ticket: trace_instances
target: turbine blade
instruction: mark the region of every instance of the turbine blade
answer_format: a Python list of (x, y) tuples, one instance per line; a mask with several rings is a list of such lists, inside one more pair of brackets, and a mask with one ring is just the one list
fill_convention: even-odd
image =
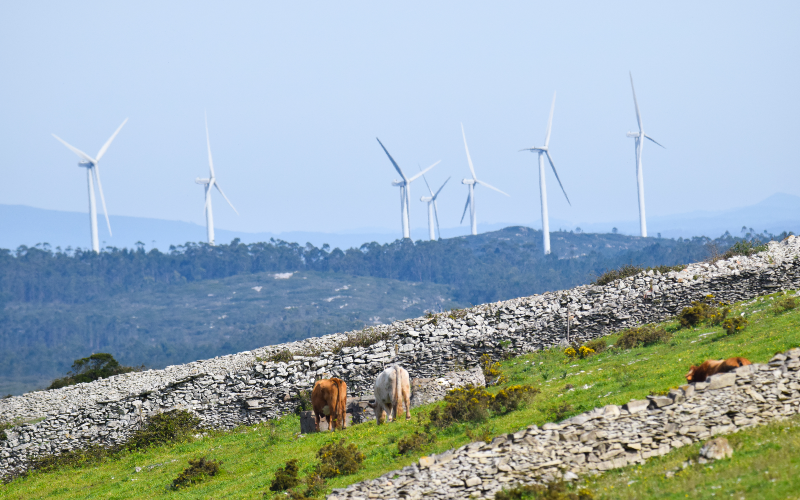
[(432, 200), (434, 211), (436, 224), (436, 228), (438, 235), (439, 233), (439, 238), (441, 238), (441, 235), (439, 227), (438, 212), (438, 208), (436, 203), (436, 199)]
[(210, 175), (211, 179), (215, 179), (215, 174), (214, 172), (212, 155), (210, 145), (210, 140), (208, 127), (207, 120), (207, 113), (205, 117), (205, 121), (207, 140), (207, 145), (209, 161), (210, 171)]
[(408, 184), (412, 182), (430, 170), (441, 162), (441, 160), (439, 160), (419, 173), (407, 180)]
[(629, 73), (630, 77), (634, 100), (638, 124), (640, 133), (644, 132), (643, 131), (642, 122), (639, 109), (638, 102), (636, 98), (635, 90), (631, 73)]
[(433, 200), (435, 201), (439, 194), (450, 179), (450, 177), (448, 177), (448, 178), (439, 189), (436, 193), (436, 194), (432, 196)]
[(544, 145), (547, 148), (551, 134), (551, 130), (554, 111), (555, 102), (556, 98), (556, 94), (554, 91), (554, 94), (550, 112), (547, 128), (546, 137)]
[(473, 179), (476, 179), (476, 176), (469, 152), (466, 139), (464, 130), (463, 123), (461, 123), (462, 133), (463, 138), (467, 157), (469, 166)]
[(399, 166), (392, 157), (378, 138), (376, 136), (376, 140), (378, 141), (382, 148), (389, 158), (391, 162), (399, 174), (400, 174), (404, 181), (409, 182), (402, 171)]
[(463, 223), (464, 218), (467, 212), (468, 207), (469, 209), (470, 199), (469, 195), (468, 193), (467, 199), (460, 223), (460, 224)]
[(218, 183), (214, 179), (213, 183), (216, 188), (220, 193), (223, 197), (229, 204), (236, 213), (239, 216), (238, 212), (224, 193), (221, 189)]
[[(433, 193), (427, 180), (424, 175), (422, 177), (431, 195), (432, 197), (433, 195)], [(421, 165), (420, 167), (418, 163), (418, 166), (421, 172)]]
[(490, 185), (489, 184), (482, 181), (476, 179), (476, 182), (482, 185), (498, 192), (508, 197), (510, 197), (511, 196), (501, 190)]
[(646, 138), (656, 144), (665, 149), (666, 149), (665, 146), (662, 145), (649, 136), (645, 135)]
[(51, 135), (76, 154), (83, 160), (94, 164), (96, 161), (85, 153), (72, 146), (54, 134)]
[(555, 167), (551, 157), (549, 153), (549, 151), (545, 151), (547, 157), (550, 164), (564, 195), (567, 200), (569, 205), (571, 206), (571, 202), (570, 202), (568, 197), (558, 175)]
[(105, 153), (109, 146), (114, 139), (128, 120), (127, 117), (118, 128), (108, 140), (102, 147), (98, 153), (96, 159), (98, 162)]
[(109, 231), (110, 236), (114, 236), (111, 231), (110, 222), (106, 207), (99, 171), (99, 163), (94, 163), (93, 168), (94, 174), (97, 182), (102, 206), (105, 217)]
[(535, 151), (535, 148), (523, 148), (525, 149), (518, 150), (518, 152), (527, 151), (533, 151), (531, 152)]

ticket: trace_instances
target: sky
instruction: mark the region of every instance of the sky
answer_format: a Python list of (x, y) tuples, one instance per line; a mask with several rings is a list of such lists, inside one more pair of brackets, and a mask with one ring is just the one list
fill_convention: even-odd
[[(399, 189), (390, 184), (398, 175), (376, 141), (377, 136), (409, 175), (441, 159), (427, 177), (434, 190), (451, 176), (438, 201), (441, 226), (457, 227), (466, 201), (468, 169), (460, 127), (462, 122), (478, 178), (510, 194), (510, 198), (481, 187), (476, 190), (477, 224), (508, 222), (541, 227), (536, 156), (519, 149), (542, 145), (553, 93), (557, 92), (550, 151), (572, 205), (567, 204), (550, 169), (546, 173), (550, 217), (579, 224), (638, 218), (633, 140), (625, 136), (637, 126), (628, 72), (632, 72), (646, 132), (667, 148), (646, 143), (642, 154), (648, 216), (748, 206), (778, 192), (800, 195), (800, 171), (793, 146), (800, 134), (800, 29), (800, 2), (346, 2), (0, 2), (0, 146), (4, 151), (0, 203), (86, 213), (88, 204), (85, 170), (77, 168), (77, 157), (52, 137), (53, 133), (93, 156), (125, 118), (130, 118), (99, 164), (109, 214), (188, 221), (204, 225), (203, 190), (193, 179), (209, 176), (203, 114), (207, 113), (216, 176), (239, 216), (214, 192), (214, 217), (217, 228), (251, 232), (314, 231), (342, 232), (373, 228), (400, 230)], [(412, 184), (411, 226), (426, 226), (425, 187), (421, 178)]]

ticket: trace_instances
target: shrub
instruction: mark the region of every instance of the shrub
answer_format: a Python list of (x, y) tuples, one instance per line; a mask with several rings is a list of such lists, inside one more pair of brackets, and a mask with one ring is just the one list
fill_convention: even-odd
[(360, 453), (356, 445), (351, 443), (347, 445), (345, 439), (324, 444), (318, 451), (317, 456), (320, 460), (315, 472), (325, 479), (355, 473), (363, 466), (364, 454)]
[(90, 382), (115, 375), (137, 371), (141, 371), (144, 367), (137, 368), (133, 367), (121, 366), (110, 353), (96, 353), (85, 358), (81, 358), (74, 361), (70, 372), (64, 377), (53, 380), (47, 390), (56, 389), (80, 383)]
[(637, 347), (646, 346), (668, 341), (672, 338), (672, 334), (668, 332), (663, 328), (650, 325), (645, 325), (640, 327), (629, 329), (623, 332), (617, 341), (615, 346), (625, 349), (629, 349)]
[(742, 317), (733, 317), (727, 319), (723, 321), (722, 325), (727, 335), (733, 335), (745, 329), (748, 323), (746, 319)]
[(293, 488), (299, 484), (298, 473), (299, 471), (297, 459), (291, 459), (282, 467), (277, 470), (274, 478), (270, 485), (270, 491), (278, 492)]
[(310, 392), (306, 390), (301, 390), (297, 395), (298, 406), (295, 408), (295, 412), (298, 416), (302, 411), (308, 411), (312, 409), (311, 396)]
[(92, 445), (85, 449), (79, 449), (67, 451), (58, 455), (53, 454), (37, 457), (32, 459), (29, 466), (30, 470), (50, 471), (57, 470), (69, 467), (77, 467), (95, 464), (102, 461), (121, 449), (117, 447), (107, 448), (97, 445)]
[(340, 342), (332, 349), (333, 354), (337, 354), (341, 352), (342, 348), (347, 347), (368, 347), (380, 341), (390, 338), (395, 332), (391, 330), (381, 331), (373, 327), (369, 327), (348, 336), (347, 339)]
[(585, 346), (590, 349), (597, 353), (601, 353), (607, 349), (607, 344), (605, 338), (597, 338), (586, 343)]
[(470, 386), (451, 390), (445, 397), (445, 407), (437, 407), (432, 410), (429, 417), (431, 425), (440, 428), (445, 428), (455, 423), (464, 422), (480, 422), (486, 420), (489, 416), (489, 408), (493, 395), (483, 389)]
[(11, 428), (15, 426), (11, 422), (7, 422), (5, 423), (0, 423), (0, 442), (7, 440), (8, 438), (6, 431), (6, 430)]
[(768, 247), (759, 240), (757, 239), (753, 239), (749, 240), (742, 240), (737, 242), (726, 251), (722, 256), (723, 259), (728, 259), (734, 256), (740, 255), (743, 256), (749, 256), (759, 252), (766, 251)]
[(778, 315), (790, 310), (794, 309), (800, 304), (796, 297), (792, 296), (788, 296), (778, 300), (776, 300), (772, 306), (772, 310), (773, 314)]
[(303, 490), (297, 490), (289, 491), (288, 497), (292, 500), (312, 500), (320, 495), (326, 488), (326, 481), (320, 474), (315, 472), (307, 476), (305, 483), (307, 489)]
[(515, 410), (532, 399), (540, 390), (530, 385), (514, 385), (500, 391), (497, 395), (493, 395), (484, 389), (468, 386), (451, 390), (445, 397), (445, 407), (437, 407), (432, 410), (429, 416), (429, 425), (439, 428), (445, 428), (455, 423), (476, 422), (481, 422), (487, 419), (491, 412), (497, 414), (507, 413)]
[(662, 274), (665, 274), (671, 271), (680, 271), (686, 268), (686, 265), (666, 266), (662, 266), (643, 268), (632, 264), (628, 264), (616, 269), (607, 271), (600, 275), (592, 284), (602, 286), (617, 280), (637, 275), (642, 272), (646, 272), (651, 270), (656, 271)]
[(187, 487), (200, 482), (219, 473), (222, 461), (206, 460), (206, 456), (199, 459), (189, 459), (189, 467), (183, 470), (176, 479), (172, 482), (171, 487), (174, 491), (183, 487)]
[(487, 386), (499, 385), (507, 381), (507, 378), (500, 369), (501, 366), (500, 362), (495, 362), (489, 354), (483, 354), (480, 359), (480, 363), (486, 382)]
[(432, 433), (415, 431), (415, 433), (404, 437), (398, 440), (398, 452), (401, 454), (406, 454), (410, 452), (418, 451), (435, 440), (435, 435)]
[(180, 441), (187, 438), (193, 431), (197, 430), (201, 420), (190, 412), (183, 410), (171, 410), (150, 417), (145, 425), (136, 431), (128, 442), (125, 447), (131, 450), (139, 450), (151, 447)]
[(514, 385), (502, 390), (495, 395), (491, 404), (491, 408), (494, 413), (507, 413), (518, 409), (525, 404), (531, 401), (535, 395), (539, 393), (539, 389), (529, 385)]
[(593, 494), (587, 489), (580, 489), (576, 492), (570, 491), (568, 484), (562, 481), (556, 481), (541, 485), (519, 485), (509, 490), (502, 490), (496, 493), (495, 500), (502, 500), (594, 500)]
[(569, 414), (574, 411), (574, 407), (572, 405), (565, 402), (561, 402), (554, 405), (550, 407), (547, 413), (551, 416), (550, 420), (558, 422), (564, 419)]
[(272, 354), (265, 359), (265, 361), (272, 362), (282, 362), (287, 363), (293, 360), (294, 354), (289, 349), (284, 349), (280, 351)]
[(727, 302), (715, 301), (713, 295), (707, 295), (703, 300), (692, 302), (692, 306), (684, 308), (679, 314), (678, 318), (682, 328), (691, 328), (696, 326), (703, 322), (708, 321), (713, 325), (718, 325), (722, 323), (730, 312)]

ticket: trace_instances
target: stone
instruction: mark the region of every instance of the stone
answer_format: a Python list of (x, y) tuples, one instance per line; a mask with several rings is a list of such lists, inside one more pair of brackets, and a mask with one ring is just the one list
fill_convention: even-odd
[(632, 414), (638, 413), (647, 409), (651, 401), (645, 400), (631, 400), (622, 407)]
[(476, 486), (482, 483), (482, 479), (476, 476), (474, 476), (469, 478), (465, 481), (466, 486), (469, 487)]
[(430, 467), (435, 464), (436, 460), (435, 457), (431, 456), (424, 456), (419, 458), (419, 463), (421, 467)]
[(725, 458), (731, 458), (733, 454), (733, 450), (727, 439), (723, 437), (719, 437), (714, 439), (707, 441), (700, 450), (700, 456), (701, 456), (709, 460), (719, 460)]
[(715, 390), (727, 387), (734, 385), (736, 378), (736, 374), (731, 372), (727, 373), (714, 375), (708, 378), (709, 385), (707, 386), (706, 390)]

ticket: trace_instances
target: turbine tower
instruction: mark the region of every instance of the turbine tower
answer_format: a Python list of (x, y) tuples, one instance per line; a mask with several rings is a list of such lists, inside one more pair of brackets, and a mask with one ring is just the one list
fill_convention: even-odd
[(96, 204), (93, 181), (93, 174), (96, 179), (103, 209), (110, 235), (111, 235), (110, 223), (104, 199), (99, 170), (99, 162), (101, 158), (105, 153), (113, 140), (128, 120), (127, 117), (118, 128), (98, 152), (96, 158), (93, 158), (69, 144), (54, 134), (51, 134), (69, 149), (78, 155), (81, 159), (77, 166), (87, 168), (87, 178), (89, 197), (89, 207), (91, 239), (92, 249), (95, 253), (99, 253), (99, 244), (96, 214)]
[(639, 130), (639, 133), (628, 132), (626, 137), (635, 138), (636, 168), (639, 207), (640, 227), (641, 236), (646, 238), (647, 234), (645, 208), (644, 190), (642, 164), (643, 139), (647, 139), (664, 148), (666, 148), (649, 136), (645, 134), (639, 109), (632, 77), (632, 74), (629, 73), (630, 77)]
[(540, 147), (527, 148), (520, 151), (530, 151), (538, 154), (539, 173), (540, 195), (543, 233), (543, 240), (544, 254), (547, 255), (551, 253), (550, 244), (549, 223), (545, 175), (544, 155), (548, 161), (569, 204), (571, 204), (561, 182), (556, 170), (548, 149), (555, 103), (556, 94), (554, 91), (554, 95), (549, 116), (545, 141), (544, 146)]
[(470, 156), (464, 131), (463, 122), (461, 125), (465, 148), (469, 166), (472, 175), (472, 179), (463, 179), (461, 183), (469, 186), (469, 191), (467, 201), (465, 205), (464, 213), (462, 215), (461, 222), (462, 224), (468, 208), (470, 209), (471, 233), (473, 235), (477, 235), (477, 224), (475, 203), (474, 194), (474, 190), (477, 184), (479, 184), (496, 191), (506, 196), (510, 196), (508, 194), (482, 181), (477, 179), (472, 161)]
[(394, 167), (401, 176), (402, 180), (393, 180), (391, 185), (400, 187), (401, 207), (401, 219), (403, 234), (403, 238), (410, 238), (410, 228), (409, 224), (410, 218), (410, 183), (418, 178), (441, 162), (439, 160), (424, 170), (410, 178), (407, 178), (399, 166), (392, 157), (378, 138), (376, 138), (382, 148), (387, 155)]
[[(436, 204), (436, 200), (443, 188), (450, 179), (450, 176), (434, 194), (423, 174), (423, 178), (431, 196), (421, 196), (420, 201), (428, 203), (428, 220), (429, 236), (431, 241), (436, 241), (436, 232), (438, 232), (440, 238), (442, 237), (439, 229), (438, 212), (438, 208)], [(434, 216), (435, 218), (435, 227), (436, 231), (434, 231)]]
[(210, 141), (206, 116), (205, 122), (206, 126), (207, 143), (210, 174), (210, 178), (196, 178), (195, 182), (204, 186), (205, 192), (205, 211), (207, 223), (207, 235), (209, 245), (213, 246), (215, 242), (212, 207), (211, 192), (211, 188), (215, 187), (232, 208), (238, 216), (238, 212), (221, 189), (217, 181), (215, 176), (211, 151), (210, 146)]

